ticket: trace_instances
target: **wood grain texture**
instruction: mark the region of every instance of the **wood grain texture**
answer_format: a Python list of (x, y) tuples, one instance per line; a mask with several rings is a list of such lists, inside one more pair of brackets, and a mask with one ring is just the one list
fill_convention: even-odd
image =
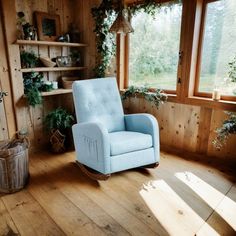
[(12, 219), (9, 212), (8, 211), (1, 198), (0, 201), (0, 231), (0, 235), (12, 235), (16, 234), (17, 235), (19, 233), (17, 228), (16, 228), (15, 224)]
[(19, 233), (22, 235), (60, 235), (65, 235), (57, 225), (53, 221), (47, 214), (35, 199), (26, 191), (22, 191), (17, 193), (9, 195), (2, 197), (2, 200), (4, 203), (13, 220), (18, 227)]
[[(80, 5), (80, 1), (62, 0), (57, 1), (51, 0), (34, 1), (24, 0), (11, 0), (9, 1), (1, 1), (3, 14), (3, 25), (6, 32), (6, 53), (8, 54), (9, 68), (4, 60), (7, 58), (4, 52), (2, 44), (4, 40), (0, 42), (0, 54), (3, 59), (0, 63), (3, 62), (3, 70), (0, 70), (1, 79), (4, 78), (4, 83), (0, 83), (9, 92), (9, 96), (6, 100), (6, 104), (1, 104), (0, 110), (1, 118), (0, 129), (2, 129), (0, 139), (8, 138), (18, 130), (23, 129), (27, 129), (31, 143), (31, 151), (45, 147), (47, 141), (47, 135), (44, 131), (43, 124), (44, 117), (52, 110), (60, 106), (74, 113), (73, 103), (71, 94), (59, 96), (60, 94), (71, 93), (71, 91), (60, 90), (43, 94), (43, 96), (58, 95), (56, 100), (44, 97), (43, 105), (32, 108), (28, 106), (27, 101), (23, 96), (24, 92), (23, 83), (23, 72), (29, 72), (34, 71), (43, 72), (44, 80), (55, 81), (60, 81), (61, 76), (76, 76), (83, 78), (83, 74), (82, 70), (87, 69), (83, 66), (77, 67), (49, 68), (21, 69), (19, 48), (22, 50), (32, 51), (39, 56), (45, 56), (53, 58), (59, 56), (71, 54), (69, 47), (85, 47), (87, 44), (75, 44), (55, 42), (48, 43), (46, 42), (20, 40), (16, 43), (16, 22), (17, 12), (24, 11), (26, 21), (33, 25), (34, 21), (33, 16), (34, 11), (38, 11), (47, 12), (53, 14), (60, 14), (62, 33), (68, 32), (70, 24), (75, 21), (75, 17), (77, 17), (77, 8), (75, 8), (75, 3)], [(90, 4), (85, 3), (87, 9), (86, 14), (90, 18)], [(11, 77), (11, 81), (7, 83), (7, 75), (8, 71)], [(16, 115), (16, 124), (14, 127), (14, 116), (14, 111)], [(11, 84), (13, 93), (11, 95), (11, 88), (7, 89)], [(0, 33), (0, 40), (4, 36)], [(10, 22), (6, 19), (12, 19)], [(0, 26), (0, 32), (3, 31)], [(92, 27), (87, 31), (92, 30)], [(91, 36), (89, 34), (87, 38)], [(87, 60), (81, 60), (84, 62)], [(85, 25), (87, 26), (87, 21)]]
[(148, 102), (141, 98), (129, 98), (124, 102), (125, 109), (127, 113), (148, 113), (152, 114), (156, 117), (159, 124), (161, 147), (179, 151), (183, 153), (186, 151), (192, 153), (203, 154), (207, 156), (218, 157), (218, 159), (224, 159), (229, 161), (236, 162), (236, 135), (231, 135), (225, 146), (223, 146), (221, 150), (217, 150), (213, 145), (212, 142), (216, 136), (215, 130), (222, 125), (222, 123), (227, 117), (223, 110), (215, 110), (210, 108), (206, 108), (198, 106), (194, 106), (169, 102), (162, 105), (157, 109)]
[(41, 152), (32, 156), (30, 160), (31, 181), (25, 190), (11, 195), (0, 195), (0, 233), (9, 231), (9, 227), (14, 232), (23, 235), (153, 235), (205, 235), (213, 235), (217, 233), (221, 235), (233, 235), (236, 225), (234, 214), (236, 197), (235, 184), (235, 176), (231, 176), (229, 172), (223, 173), (216, 169), (194, 162), (185, 160), (173, 155), (161, 152), (161, 165), (156, 169), (134, 169), (113, 174), (108, 181), (98, 182), (87, 178), (75, 164), (75, 152), (56, 155)]
[(0, 5), (0, 59), (0, 91), (4, 91), (8, 93), (8, 97), (4, 97), (4, 101), (0, 104), (0, 140), (8, 139), (14, 135), (16, 131), (15, 116), (14, 108), (13, 106), (12, 91), (11, 82), (7, 57), (6, 43), (4, 33), (2, 11), (1, 2)]

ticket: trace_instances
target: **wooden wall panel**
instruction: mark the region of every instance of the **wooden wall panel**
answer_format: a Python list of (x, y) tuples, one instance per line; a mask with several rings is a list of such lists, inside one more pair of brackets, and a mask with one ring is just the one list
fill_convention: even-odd
[(226, 144), (220, 151), (213, 146), (212, 142), (216, 135), (215, 132), (216, 128), (221, 126), (222, 122), (227, 117), (223, 110), (215, 110), (208, 108), (168, 102), (162, 105), (158, 109), (143, 99), (139, 98), (129, 98), (124, 103), (125, 110), (129, 113), (134, 113), (145, 112), (153, 114), (158, 120), (160, 132), (161, 148), (181, 152), (196, 153), (203, 156), (211, 156), (220, 158), (226, 160), (236, 161), (236, 136), (232, 135)]
[(88, 79), (94, 77), (93, 67), (94, 69), (96, 62), (96, 46), (95, 35), (93, 31), (94, 27), (94, 21), (91, 14), (91, 8), (92, 8), (99, 5), (101, 1), (102, 0), (78, 0), (80, 1), (75, 1), (75, 5), (74, 8), (78, 10), (77, 11), (75, 15), (75, 22), (79, 29), (81, 33), (81, 41), (87, 43), (88, 43), (88, 47), (83, 51), (82, 58), (84, 59), (84, 63), (88, 68), (87, 72), (86, 70), (83, 75), (84, 79)]
[(222, 121), (226, 119), (228, 117), (225, 113), (224, 111), (218, 110), (213, 110), (212, 115), (211, 123), (210, 126), (210, 130), (208, 146), (208, 154), (211, 156), (217, 156), (223, 159), (236, 159), (236, 135), (231, 135), (228, 140), (225, 146), (219, 150), (216, 149), (211, 145), (216, 135), (216, 134), (215, 130), (222, 125)]
[(5, 38), (4, 34), (3, 19), (2, 9), (1, 2), (0, 3), (0, 91), (4, 91), (8, 93), (8, 97), (4, 97), (4, 101), (0, 104), (0, 140), (7, 139), (13, 137), (16, 131), (15, 116), (12, 97), (12, 92), (10, 78), (8, 61), (7, 60), (7, 54)]
[[(10, 72), (12, 81), (12, 89), (14, 92), (12, 96), (14, 101), (11, 108), (15, 108), (16, 118), (17, 130), (24, 129), (28, 129), (32, 149), (38, 149), (45, 146), (46, 142), (48, 142), (47, 137), (43, 125), (43, 119), (49, 112), (57, 107), (63, 107), (72, 112), (74, 111), (72, 98), (72, 94), (64, 95), (60, 95), (49, 97), (43, 97), (43, 104), (34, 108), (33, 107), (29, 107), (25, 98), (23, 98), (23, 81), (22, 74), (20, 71), (20, 61), (19, 46), (14, 44), (16, 37), (16, 22), (17, 12), (24, 11), (26, 20), (32, 24), (34, 23), (33, 14), (34, 11), (41, 11), (60, 15), (62, 33), (68, 33), (69, 25), (74, 22), (74, 17), (76, 13), (75, 6), (76, 0), (44, 0), (40, 1), (30, 0), (9, 0), (11, 1), (2, 0), (2, 6), (4, 13), (4, 25), (7, 30), (6, 34), (7, 50), (9, 57)], [(54, 57), (64, 55), (68, 55), (68, 48), (40, 46), (23, 46), (28, 51), (34, 51), (36, 55)], [(67, 72), (44, 72), (44, 80), (51, 80), (49, 81), (58, 80), (63, 74), (67, 75)], [(0, 114), (2, 114), (4, 107), (0, 107)], [(5, 122), (1, 121), (0, 130)], [(11, 17), (12, 21), (6, 21)]]

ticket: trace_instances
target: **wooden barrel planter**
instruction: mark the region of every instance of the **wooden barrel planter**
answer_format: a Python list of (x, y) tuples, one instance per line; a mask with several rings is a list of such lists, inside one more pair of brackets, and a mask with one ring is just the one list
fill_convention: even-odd
[(8, 193), (12, 193), (20, 190), (25, 187), (28, 181), (29, 176), (28, 157), (28, 143), (26, 139), (17, 139), (12, 141), (6, 141), (0, 142), (0, 192)]

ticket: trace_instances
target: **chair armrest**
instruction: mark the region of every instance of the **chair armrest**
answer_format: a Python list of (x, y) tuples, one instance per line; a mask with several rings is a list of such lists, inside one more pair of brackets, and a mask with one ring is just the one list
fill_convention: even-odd
[(73, 125), (72, 129), (73, 133), (73, 137), (78, 161), (94, 169), (103, 173), (109, 173), (110, 169), (110, 144), (107, 130), (101, 123), (97, 122), (84, 122)]
[(142, 133), (149, 134), (152, 136), (153, 140), (153, 146), (155, 150), (156, 155), (159, 157), (160, 149), (159, 131), (159, 127), (158, 123), (156, 119), (153, 115), (149, 114), (142, 113), (138, 114), (135, 114), (125, 115), (125, 122), (126, 130), (129, 131), (138, 132)]

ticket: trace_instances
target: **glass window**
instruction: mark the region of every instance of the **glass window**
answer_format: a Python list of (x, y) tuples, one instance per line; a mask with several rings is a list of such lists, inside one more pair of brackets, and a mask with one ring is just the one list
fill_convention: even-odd
[(141, 86), (146, 85), (155, 88), (159, 88), (169, 90), (176, 90), (177, 73), (178, 65), (178, 57), (180, 41), (181, 18), (182, 14), (182, 4), (175, 4), (170, 7), (163, 4), (160, 10), (156, 13), (155, 18), (143, 12), (139, 13), (132, 18), (132, 25), (134, 29), (134, 33), (130, 34), (129, 65), (129, 85)]
[(236, 55), (236, 0), (221, 0), (207, 3), (206, 7), (205, 18), (205, 24), (203, 37), (202, 50), (201, 61), (200, 76), (198, 92), (207, 92), (211, 93), (215, 87), (221, 90), (221, 94), (231, 96), (236, 94), (236, 61), (231, 67), (235, 66), (234, 79), (229, 75), (230, 67), (229, 63), (233, 61)]

